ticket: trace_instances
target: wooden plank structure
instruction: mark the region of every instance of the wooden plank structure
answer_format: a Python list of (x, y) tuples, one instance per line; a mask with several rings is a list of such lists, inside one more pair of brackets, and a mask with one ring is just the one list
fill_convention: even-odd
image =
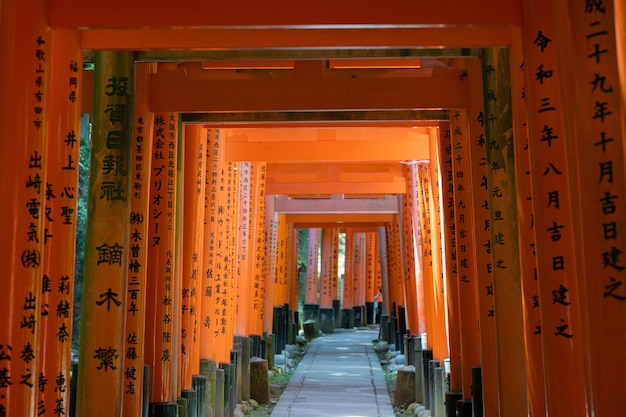
[[(242, 350), (240, 336), (259, 336), (263, 346), (279, 347), (291, 333), (292, 312), (313, 305), (330, 311), (338, 300), (348, 327), (383, 288), (382, 312), (400, 333), (406, 324), (437, 361), (449, 361), (449, 391), (460, 396), (459, 415), (497, 416), (622, 416), (626, 374), (625, 195), (624, 157), (626, 57), (626, 8), (617, 0), (467, 0), (363, 2), (321, 0), (292, 6), (280, 1), (211, 2), (154, 0), (147, 9), (141, 1), (3, 0), (0, 7), (0, 123), (5, 133), (0, 141), (1, 247), (4, 263), (0, 311), (0, 416), (120, 416), (167, 415), (178, 410), (178, 398), (203, 390), (193, 383), (201, 373), (211, 381), (213, 403), (192, 416), (205, 417), (230, 413), (242, 390), (231, 389)], [(81, 137), (91, 146), (90, 186), (78, 185)], [(297, 234), (308, 228), (308, 257), (298, 260)], [(308, 263), (304, 299), (298, 299), (299, 264)], [(87, 203), (87, 226), (79, 225), (79, 196)], [(72, 313), (80, 310), (80, 344), (71, 327)], [(70, 341), (79, 354), (77, 371), (71, 372)], [(92, 129), (80, 129), (80, 113), (89, 115)], [(75, 401), (70, 395), (70, 373), (78, 386)], [(72, 244), (86, 232), (84, 252)], [(458, 404), (446, 404), (449, 416)]]

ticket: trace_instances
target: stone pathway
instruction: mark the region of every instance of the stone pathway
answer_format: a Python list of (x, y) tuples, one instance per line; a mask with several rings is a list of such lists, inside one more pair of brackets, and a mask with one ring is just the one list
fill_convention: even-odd
[(394, 413), (386, 386), (383, 373), (376, 354), (373, 349), (372, 342), (378, 335), (378, 330), (340, 330), (335, 333), (314, 339), (310, 344), (306, 353), (281, 396), (270, 417), (393, 417)]

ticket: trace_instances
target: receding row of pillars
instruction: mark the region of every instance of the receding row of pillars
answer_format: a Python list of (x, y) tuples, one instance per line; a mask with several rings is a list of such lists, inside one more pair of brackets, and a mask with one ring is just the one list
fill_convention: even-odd
[[(407, 172), (406, 204), (391, 224), (379, 227), (377, 239), (384, 315), (394, 303), (404, 305), (411, 334), (427, 334), (433, 360), (450, 360), (450, 391), (472, 400), (472, 368), (481, 364), (484, 415), (620, 415), (626, 360), (626, 299), (623, 257), (626, 180), (624, 174), (624, 125), (623, 4), (611, 0), (587, 2), (571, 1), (523, 4), (524, 24), (511, 30), (510, 48), (483, 49), (481, 58), (463, 59), (468, 82), (469, 107), (450, 111), (449, 123), (430, 130), (430, 163), (416, 163)], [(247, 318), (238, 324), (257, 334), (272, 327), (272, 308), (292, 301), (289, 256), (276, 257), (293, 232), (265, 197), (262, 182), (255, 182), (248, 228), (234, 228), (240, 219), (239, 168), (206, 155), (205, 165), (225, 175), (216, 178), (206, 169), (204, 243), (182, 232), (197, 214), (185, 210), (181, 174), (195, 179), (200, 169), (177, 172), (186, 153), (179, 146), (181, 130), (177, 113), (149, 114), (146, 90), (153, 65), (134, 63), (130, 52), (97, 52), (89, 213), (76, 404), (77, 415), (120, 415), (133, 396), (137, 413), (145, 363), (150, 364), (150, 403), (172, 402), (191, 387), (203, 360), (230, 363), (238, 311)], [(0, 122), (7, 140), (0, 141), (0, 180), (5, 204), (0, 222), (0, 249), (8, 258), (0, 313), (8, 325), (0, 327), (0, 410), (7, 415), (66, 414), (69, 406), (71, 313), (74, 272), (72, 247), (75, 240), (82, 54), (79, 31), (52, 30), (39, 1), (12, 2), (11, 14), (2, 15), (1, 58), (0, 86), (4, 96)], [(342, 289), (343, 308), (362, 306), (363, 264), (362, 239), (350, 233), (350, 271)], [(242, 229), (248, 232), (246, 292), (236, 280)], [(262, 163), (249, 171), (259, 179), (264, 176)], [(323, 308), (333, 307), (334, 287)], [(206, 151), (220, 140), (204, 141)], [(185, 278), (171, 271), (190, 271)]]

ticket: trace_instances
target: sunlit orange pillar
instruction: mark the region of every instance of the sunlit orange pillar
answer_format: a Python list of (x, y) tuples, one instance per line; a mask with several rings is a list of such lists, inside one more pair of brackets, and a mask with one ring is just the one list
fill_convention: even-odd
[(177, 296), (175, 291), (176, 259), (174, 255), (176, 248), (176, 194), (178, 146), (178, 115), (174, 113), (158, 113), (154, 115), (152, 156), (150, 182), (150, 199), (149, 216), (147, 284), (146, 291), (146, 343), (145, 350), (146, 362), (150, 367), (150, 402), (175, 402), (177, 398), (177, 381), (175, 371), (178, 358), (178, 348), (174, 342), (176, 329), (174, 325), (177, 312), (174, 307)]
[(448, 332), (447, 336), (450, 362), (450, 381), (449, 386), (450, 392), (458, 393), (462, 392), (462, 372), (460, 328), (459, 316), (460, 312), (459, 301), (459, 279), (457, 257), (457, 227), (455, 217), (455, 196), (450, 123), (442, 123), (439, 130), (439, 139), (437, 145), (438, 156), (437, 161), (441, 175), (440, 182), (440, 188), (442, 203), (442, 211), (441, 220), (443, 231), (443, 245), (444, 279), (446, 298), (446, 309)]
[(199, 373), (199, 321), (201, 309), (200, 285), (204, 231), (203, 229), (204, 215), (206, 143), (206, 135), (201, 125), (197, 124), (186, 124), (184, 128), (183, 157), (184, 176), (183, 193), (183, 228), (181, 298), (181, 313), (180, 329), (177, 329), (180, 339), (180, 360), (179, 367), (181, 375), (181, 390), (192, 390), (192, 376)]
[(278, 214), (275, 210), (274, 196), (268, 197), (266, 194), (265, 203), (265, 232), (266, 237), (264, 250), (265, 256), (263, 267), (264, 269), (264, 329), (270, 333), (272, 330), (274, 291), (274, 285), (276, 269), (277, 241)]
[[(585, 378), (589, 385), (588, 405), (589, 415), (602, 416), (622, 413), (623, 376), (626, 372), (626, 286), (625, 259), (623, 252), (626, 247), (624, 229), (626, 188), (624, 170), (623, 107), (615, 35), (615, 18), (623, 23), (624, 16), (616, 15), (617, 1), (587, 2), (584, 6), (572, 1), (554, 3), (555, 29), (554, 43), (547, 48), (556, 46), (560, 71), (561, 89), (563, 94), (565, 131), (569, 150), (567, 164), (578, 174), (570, 181), (571, 195), (575, 198), (573, 206), (576, 266), (579, 271), (579, 294), (582, 314), (582, 334), (575, 333), (572, 339), (582, 337), (585, 355)], [(550, 328), (554, 333), (562, 330)]]
[(333, 256), (331, 276), (331, 294), (332, 300), (339, 300), (340, 296), (339, 295), (339, 236), (339, 228), (331, 228), (332, 236), (332, 248)]
[(401, 199), (402, 220), (403, 252), (403, 269), (406, 301), (407, 327), (414, 334), (419, 327), (418, 320), (417, 290), (416, 273), (416, 264), (414, 230), (413, 223), (414, 221), (413, 216), (414, 210), (413, 208), (416, 183), (411, 181), (411, 166), (403, 166), (405, 180), (407, 185), (407, 192)]
[(124, 401), (122, 415), (139, 416), (143, 406), (143, 377), (145, 334), (147, 266), (149, 219), (151, 161), (152, 151), (152, 136), (154, 121), (154, 114), (150, 112), (148, 104), (149, 96), (150, 75), (154, 70), (154, 64), (136, 64), (136, 91), (132, 145), (132, 159), (131, 204), (129, 248), (125, 338), (124, 343)]
[(214, 340), (218, 347), (217, 362), (230, 363), (230, 354), (234, 341), (234, 320), (236, 281), (235, 264), (235, 239), (236, 235), (238, 203), (237, 198), (238, 176), (238, 169), (234, 169), (238, 163), (225, 162), (222, 170), (223, 174), (220, 179), (220, 192), (218, 196), (217, 218), (216, 269), (217, 267), (215, 285), (216, 297), (214, 301), (215, 317)]
[(252, 174), (253, 170), (252, 163), (243, 161), (240, 165), (239, 186), (239, 210), (238, 215), (239, 227), (237, 233), (237, 243), (236, 247), (237, 259), (236, 284), (237, 284), (235, 311), (235, 334), (240, 335), (248, 335), (248, 323), (251, 318), (249, 313), (250, 299), (250, 290), (252, 281), (251, 276), (251, 271), (253, 266), (250, 261), (251, 245), (250, 239), (251, 221), (251, 208)]
[[(586, 414), (585, 381), (583, 354), (583, 334), (580, 321), (579, 296), (576, 265), (574, 250), (575, 241), (572, 217), (573, 206), (568, 187), (572, 176), (567, 163), (567, 138), (563, 123), (563, 102), (561, 98), (559, 79), (563, 70), (558, 67), (557, 42), (553, 41), (554, 35), (553, 11), (551, 4), (535, 4), (531, 2), (525, 5), (524, 12), (528, 23), (524, 26), (522, 35), (526, 76), (525, 101), (528, 111), (528, 141), (534, 212), (534, 226), (537, 273), (536, 277), (539, 290), (536, 302), (540, 307), (541, 326), (535, 332), (541, 334), (543, 357), (544, 385), (534, 386), (529, 383), (529, 392), (534, 395), (538, 388), (545, 387), (545, 395), (539, 391), (537, 399), (530, 397), (529, 403), (540, 412), (545, 410), (546, 406), (535, 402), (547, 400), (547, 414), (552, 415), (561, 415), (581, 416)], [(565, 372), (570, 376), (565, 382), (559, 379)]]
[[(289, 226), (290, 229), (289, 234), (290, 235), (289, 248), (289, 298), (288, 302), (292, 311), (298, 311), (298, 293), (299, 289), (298, 276), (298, 230), (292, 222)], [(291, 316), (289, 320), (293, 320)]]
[[(374, 298), (379, 292), (380, 286), (377, 286), (376, 277), (376, 265), (377, 261), (376, 242), (376, 234), (373, 232), (366, 232), (366, 239), (365, 247), (366, 253), (366, 280), (365, 287), (366, 285), (365, 301), (373, 304)], [(375, 323), (374, 316), (367, 324), (371, 324)]]
[(388, 276), (388, 294), (384, 294), (388, 299), (390, 308), (395, 302), (396, 310), (396, 315), (398, 312), (397, 307), (405, 305), (404, 294), (404, 284), (401, 257), (399, 222), (399, 216), (394, 214), (394, 220), (387, 225), (386, 238), (387, 236), (387, 254)]
[[(77, 416), (116, 415), (121, 414), (123, 393), (123, 372), (124, 326), (126, 315), (127, 271), (128, 265), (130, 201), (131, 196), (130, 181), (134, 79), (134, 64), (132, 54), (125, 52), (96, 52), (95, 61), (92, 138), (87, 224), (81, 317), (81, 327), (79, 359), (81, 364), (78, 370)], [(103, 390), (115, 394), (111, 397), (101, 395)]]
[(471, 183), (473, 198), (473, 226), (476, 244), (475, 259), (475, 271), (477, 282), (477, 309), (479, 326), (481, 379), (483, 387), (482, 394), (483, 411), (485, 417), (499, 417), (499, 409), (498, 378), (496, 356), (495, 301), (493, 286), (492, 260), (491, 255), (492, 250), (489, 215), (489, 190), (487, 177), (486, 144), (484, 129), (485, 118), (482, 85), (482, 64), (478, 58), (467, 59), (466, 67), (469, 79), (468, 86), (468, 112), (470, 143), (468, 151), (471, 165)]
[(360, 232), (354, 234), (354, 255), (353, 272), (354, 270), (353, 279), (353, 302), (354, 306), (360, 306), (364, 305), (364, 259), (363, 254), (364, 238), (364, 234)]
[(469, 139), (467, 109), (459, 109), (450, 112), (451, 153), (453, 176), (455, 207), (454, 212), (456, 228), (457, 267), (458, 307), (459, 316), (462, 386), (462, 399), (468, 401), (472, 399), (471, 380), (471, 369), (480, 364), (480, 357), (479, 325), (476, 299), (478, 288), (475, 270), (476, 246), (473, 218), (474, 199), (471, 181), (471, 171), (469, 153)]
[(434, 334), (427, 336), (428, 346), (433, 349), (433, 359), (442, 360), (449, 356), (446, 319), (445, 302), (446, 296), (443, 263), (443, 229), (441, 209), (444, 190), (441, 187), (441, 175), (440, 166), (436, 161), (438, 160), (440, 128), (429, 128), (430, 173), (429, 203), (430, 223), (431, 231), (430, 235), (433, 276), (432, 286), (434, 305)]
[(204, 225), (202, 281), (202, 287), (200, 345), (200, 359), (215, 361), (217, 356), (217, 347), (214, 341), (214, 332), (217, 327), (215, 316), (216, 285), (215, 287), (217, 269), (216, 262), (217, 228), (217, 219), (219, 184), (219, 179), (222, 163), (223, 144), (220, 129), (206, 129), (206, 171), (205, 176), (206, 182), (204, 212)]
[(485, 106), (485, 129), (490, 218), (493, 275), (494, 283), (499, 397), (500, 415), (520, 416), (528, 414), (527, 392), (518, 388), (526, 385), (524, 334), (517, 220), (513, 142), (509, 53), (508, 49), (483, 49), (483, 86)]
[(332, 308), (332, 302), (333, 298), (332, 291), (332, 275), (334, 271), (333, 264), (334, 259), (333, 248), (333, 237), (332, 228), (326, 227), (322, 229), (321, 256), (321, 266), (320, 289), (320, 308), (325, 309)]
[(343, 309), (352, 309), (353, 305), (353, 284), (354, 262), (354, 234), (350, 228), (346, 228), (345, 245), (344, 275), (343, 279), (341, 303)]
[(39, 326), (42, 284), (46, 180), (46, 155), (45, 140), (49, 79), (50, 35), (47, 25), (48, 3), (41, 1), (10, 1), (2, 3), (0, 18), (0, 80), (2, 91), (0, 121), (5, 137), (0, 142), (0, 151), (4, 158), (0, 171), (0, 189), (4, 195), (0, 228), (3, 237), (0, 241), (4, 263), (3, 290), (0, 305), (3, 322), (0, 328), (0, 369), (3, 375), (0, 391), (0, 414), (9, 415), (37, 415), (35, 399), (38, 367), (37, 332)]
[(289, 229), (289, 225), (286, 220), (286, 215), (280, 212), (277, 216), (276, 259), (276, 263), (274, 281), (274, 297), (273, 306), (281, 306), (288, 301), (288, 284), (287, 280), (288, 274), (288, 259)]
[[(533, 194), (531, 180), (531, 168), (529, 151), (528, 110), (526, 105), (527, 89), (525, 84), (526, 62), (527, 57), (519, 54), (520, 47), (516, 46), (512, 51), (511, 57), (512, 93), (512, 103), (515, 114), (514, 121), (516, 183), (520, 255), (520, 268), (522, 280), (522, 303), (524, 318), (527, 382), (529, 411), (533, 415), (545, 415), (546, 411), (541, 328), (541, 320), (537, 274), (535, 227), (536, 219), (533, 209)], [(515, 44), (520, 45), (521, 41), (516, 39)]]
[(315, 228), (308, 228), (308, 239), (307, 262), (306, 277), (305, 300), (305, 304), (318, 304), (318, 293), (319, 289), (318, 278), (318, 261), (319, 239), (319, 229)]
[(430, 180), (431, 176), (429, 162), (418, 162), (417, 167), (420, 220), (421, 226), (420, 230), (421, 248), (422, 250), (420, 254), (423, 267), (422, 273), (423, 277), (424, 304), (425, 316), (425, 330), (419, 334), (426, 333), (428, 345), (432, 347), (432, 340), (428, 340), (429, 337), (434, 340), (436, 317), (435, 297), (434, 288), (432, 246), (432, 237), (431, 214), (430, 210), (431, 204)]
[(51, 42), (52, 48), (50, 71), (52, 80), (47, 98), (49, 105), (47, 124), (47, 153), (48, 165), (45, 178), (38, 186), (41, 191), (45, 190), (45, 233), (41, 238), (44, 245), (43, 257), (45, 261), (41, 283), (41, 310), (39, 324), (39, 368), (33, 375), (38, 375), (37, 408), (39, 416), (56, 412), (68, 413), (71, 347), (72, 341), (72, 312), (75, 269), (75, 243), (78, 191), (78, 169), (80, 138), (80, 88), (82, 61), (79, 36), (76, 31), (59, 30), (52, 32)]
[(251, 299), (251, 314), (254, 318), (251, 323), (250, 330), (250, 334), (261, 334), (263, 330), (264, 317), (265, 313), (264, 302), (263, 303), (265, 287), (263, 271), (265, 259), (265, 247), (266, 243), (264, 226), (265, 222), (265, 183), (266, 163), (258, 162), (255, 163), (253, 203), (252, 205), (254, 221), (253, 222), (253, 234), (254, 238), (252, 243), (253, 247), (254, 267), (252, 286), (250, 295)]
[(411, 207), (412, 211), (411, 215), (412, 225), (413, 245), (415, 276), (415, 290), (416, 300), (415, 323), (411, 325), (412, 333), (419, 335), (426, 332), (426, 318), (424, 296), (424, 268), (422, 256), (422, 223), (420, 193), (420, 182), (418, 174), (418, 166), (416, 162), (409, 166), (409, 172), (406, 179), (411, 183), (407, 185), (407, 198), (412, 199)]

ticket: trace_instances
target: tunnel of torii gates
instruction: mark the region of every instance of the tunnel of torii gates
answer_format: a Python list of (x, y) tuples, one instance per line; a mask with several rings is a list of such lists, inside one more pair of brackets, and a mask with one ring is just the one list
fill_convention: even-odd
[[(0, 416), (68, 416), (70, 405), (70, 353), (81, 114), (90, 113), (92, 146), (82, 292), (82, 317), (75, 407), (77, 416), (141, 416), (144, 364), (150, 368), (150, 404), (176, 402), (197, 375), (229, 366), (236, 337), (273, 333), (274, 307), (297, 308), (296, 229), (309, 228), (309, 259), (321, 248), (320, 283), (315, 262), (307, 267), (306, 302), (327, 309), (337, 298), (345, 310), (371, 301), (379, 284), (383, 287), (384, 314), (401, 305), (410, 334), (424, 335), (435, 360), (450, 359), (449, 390), (471, 400), (471, 369), (481, 366), (484, 416), (620, 416), (626, 391), (626, 341), (624, 121), (624, 2), (608, 0), (569, 0), (539, 1), (465, 0), (362, 2), (327, 0), (298, 4), (244, 0), (239, 2), (153, 1), (5, 0), (0, 3), (1, 193), (0, 247), (3, 259), (0, 341)], [(347, 234), (344, 288), (337, 288), (337, 234)]]

